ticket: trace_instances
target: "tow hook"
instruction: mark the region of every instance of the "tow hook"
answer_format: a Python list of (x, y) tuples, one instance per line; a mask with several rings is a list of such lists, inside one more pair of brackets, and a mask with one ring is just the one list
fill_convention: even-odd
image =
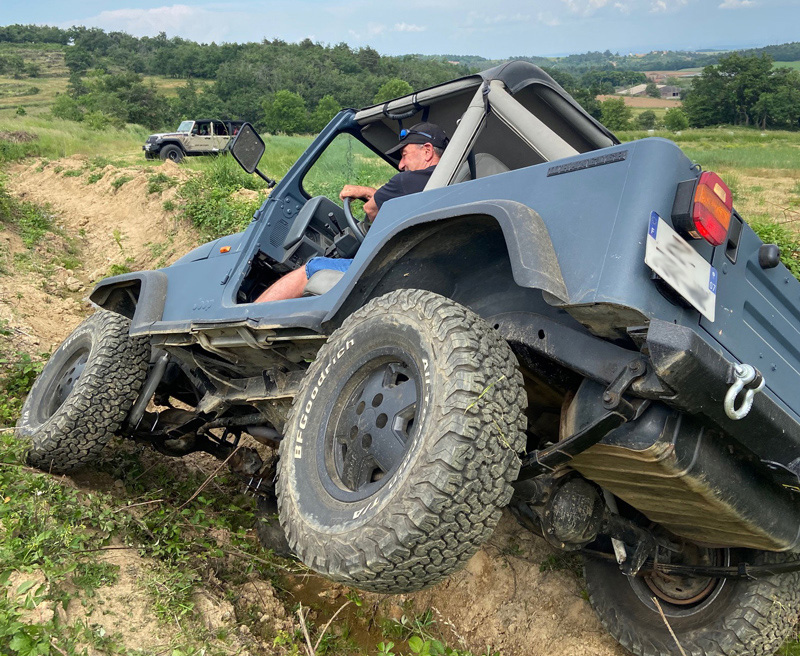
[[(740, 420), (748, 415), (752, 407), (755, 394), (761, 391), (765, 384), (765, 379), (759, 371), (749, 364), (738, 364), (733, 367), (735, 380), (726, 394), (724, 401), (724, 409), (728, 417), (733, 420)], [(736, 409), (736, 401), (742, 390), (746, 390), (740, 406)]]

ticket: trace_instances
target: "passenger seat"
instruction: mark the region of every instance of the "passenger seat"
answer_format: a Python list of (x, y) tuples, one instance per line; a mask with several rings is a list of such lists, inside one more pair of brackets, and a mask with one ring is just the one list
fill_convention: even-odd
[[(499, 159), (488, 153), (476, 153), (475, 157), (476, 179), (490, 176), (509, 171), (510, 169), (502, 163)], [(457, 173), (453, 183), (454, 184), (470, 180), (470, 172), (468, 163), (464, 162)]]

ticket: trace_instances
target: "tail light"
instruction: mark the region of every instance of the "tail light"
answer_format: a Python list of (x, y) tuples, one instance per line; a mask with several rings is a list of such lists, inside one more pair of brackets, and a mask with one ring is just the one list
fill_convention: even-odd
[(732, 195), (729, 188), (715, 172), (703, 172), (697, 180), (689, 180), (679, 184), (673, 207), (672, 218), (675, 230), (689, 237), (696, 239), (702, 238), (714, 246), (721, 245), (726, 239), (732, 215)]

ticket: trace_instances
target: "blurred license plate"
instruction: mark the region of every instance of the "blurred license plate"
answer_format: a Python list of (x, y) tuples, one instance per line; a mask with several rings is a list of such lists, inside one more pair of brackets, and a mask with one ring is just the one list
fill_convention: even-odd
[(705, 317), (713, 322), (715, 318), (717, 279), (717, 271), (662, 219), (656, 212), (652, 212), (649, 227), (646, 246), (645, 263), (668, 284)]

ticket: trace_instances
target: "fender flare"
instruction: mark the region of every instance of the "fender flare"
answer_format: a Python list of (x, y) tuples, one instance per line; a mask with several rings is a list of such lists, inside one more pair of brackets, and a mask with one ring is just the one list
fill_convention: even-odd
[(158, 153), (166, 146), (173, 145), (178, 147), (185, 156), (188, 152), (181, 142), (177, 140), (172, 139), (159, 143), (159, 148)]
[[(426, 224), (436, 225), (448, 220), (471, 217), (488, 217), (495, 220), (501, 229), (509, 255), (514, 280), (520, 287), (537, 288), (552, 296), (560, 304), (569, 304), (569, 295), (549, 233), (543, 220), (537, 212), (526, 205), (513, 201), (499, 199), (473, 202), (424, 213), (395, 224), (388, 232), (382, 234), (378, 243), (370, 246), (371, 256), (359, 265), (357, 272), (324, 320), (331, 321), (353, 295), (354, 290), (358, 287), (362, 289), (371, 287), (368, 280), (395, 244), (399, 244), (410, 230)], [(417, 239), (397, 248), (409, 250), (421, 240)], [(358, 284), (366, 280), (366, 284)]]
[(131, 321), (130, 334), (142, 332), (153, 323), (160, 320), (163, 314), (167, 293), (168, 279), (166, 274), (160, 271), (141, 271), (107, 278), (99, 282), (89, 295), (89, 300), (99, 307), (127, 316)]

